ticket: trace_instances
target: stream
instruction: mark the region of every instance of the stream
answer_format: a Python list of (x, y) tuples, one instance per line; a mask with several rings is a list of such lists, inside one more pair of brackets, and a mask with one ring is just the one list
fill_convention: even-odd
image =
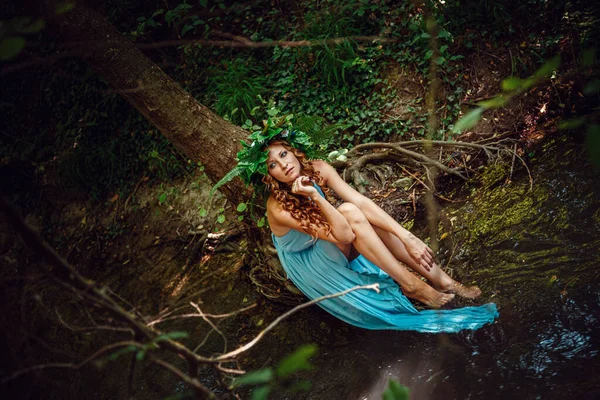
[(533, 184), (531, 191), (528, 174), (522, 171), (507, 185), (502, 181), (471, 195), (470, 200), (455, 209), (444, 211), (452, 222), (455, 253), (450, 265), (465, 283), (475, 282), (483, 289), (483, 296), (474, 303), (496, 302), (500, 311), (500, 320), (475, 332), (467, 331), (456, 334), (422, 334), (411, 332), (361, 330), (337, 322), (316, 307), (288, 319), (284, 328), (290, 342), (308, 340), (304, 326), (315, 322), (325, 332), (313, 338), (321, 350), (315, 361), (315, 370), (302, 376), (312, 383), (312, 390), (288, 398), (325, 399), (380, 399), (390, 377), (411, 388), (411, 399), (465, 399), (498, 398), (539, 399), (600, 398), (600, 379), (596, 373), (600, 364), (598, 353), (600, 349), (600, 291), (598, 287), (600, 272), (600, 183), (597, 169), (586, 163), (587, 155), (580, 145), (565, 140), (549, 143), (534, 157), (532, 170)]

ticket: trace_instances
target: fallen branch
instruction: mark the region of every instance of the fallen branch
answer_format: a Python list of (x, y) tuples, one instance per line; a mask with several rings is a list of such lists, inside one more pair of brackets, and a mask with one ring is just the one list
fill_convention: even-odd
[(223, 361), (231, 359), (253, 347), (257, 342), (261, 340), (264, 335), (271, 330), (283, 320), (298, 311), (302, 309), (328, 299), (342, 296), (354, 291), (368, 289), (374, 290), (379, 294), (379, 284), (373, 284), (367, 285), (353, 287), (338, 293), (323, 296), (297, 306), (278, 317), (262, 331), (251, 341), (235, 350), (217, 357), (213, 357), (211, 361)]

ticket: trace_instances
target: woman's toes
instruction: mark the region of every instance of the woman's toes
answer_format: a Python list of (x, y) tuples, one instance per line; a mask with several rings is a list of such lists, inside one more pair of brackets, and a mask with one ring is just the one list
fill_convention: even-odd
[(482, 293), (479, 287), (475, 286), (466, 286), (459, 283), (458, 282), (453, 291), (453, 292), (462, 297), (472, 299), (479, 297)]

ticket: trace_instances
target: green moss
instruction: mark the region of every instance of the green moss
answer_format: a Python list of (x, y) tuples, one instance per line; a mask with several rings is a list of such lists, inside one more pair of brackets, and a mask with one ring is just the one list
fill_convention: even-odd
[(507, 172), (508, 165), (503, 164), (499, 163), (500, 164), (494, 164), (487, 167), (484, 172), (481, 176), (480, 180), (484, 187), (489, 187), (493, 185), (507, 176)]
[(502, 168), (494, 166), (489, 173), (485, 172), (483, 180), (487, 187), (480, 191), (479, 196), (473, 199), (468, 212), (464, 213), (463, 218), (467, 242), (485, 241), (488, 246), (509, 239), (518, 240), (523, 237), (528, 226), (555, 226), (558, 231), (570, 228), (568, 209), (559, 203), (553, 206), (555, 212), (549, 213), (541, 212), (545, 204), (550, 201), (555, 202), (555, 195), (550, 187), (546, 185), (535, 185), (530, 192), (528, 183), (518, 184), (490, 189), (489, 186), (498, 181)]

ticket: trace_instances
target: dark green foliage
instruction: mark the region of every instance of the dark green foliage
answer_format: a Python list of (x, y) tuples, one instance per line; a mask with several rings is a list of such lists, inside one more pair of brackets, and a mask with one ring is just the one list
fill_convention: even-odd
[(260, 104), (259, 97), (266, 92), (266, 79), (254, 60), (235, 59), (230, 62), (224, 62), (218, 67), (213, 67), (209, 69), (208, 83), (208, 101), (214, 105), (215, 110), (220, 116), (225, 116), (233, 122), (239, 125), (245, 121), (249, 117), (252, 110)]
[[(297, 47), (229, 48), (192, 43), (178, 47), (163, 47), (147, 53), (201, 102), (237, 124), (262, 124), (253, 111), (269, 99), (285, 114), (295, 114), (298, 125), (306, 117), (306, 130), (324, 153), (367, 141), (419, 138), (425, 136), (428, 117), (422, 93), (401, 106), (404, 113), (399, 117), (398, 92), (405, 89), (396, 85), (391, 70), (406, 71), (426, 88), (432, 51), (425, 17), (427, 9), (437, 24), (439, 46), (437, 60), (442, 89), (436, 105), (439, 127), (433, 139), (450, 138), (468, 88), (467, 72), (462, 64), (462, 56), (477, 52), (506, 53), (502, 58), (511, 61), (511, 78), (504, 81), (503, 93), (511, 93), (551, 57), (558, 53), (568, 34), (572, 37), (569, 52), (588, 47), (598, 35), (599, 25), (594, 17), (594, 5), (584, 1), (562, 2), (558, 0), (486, 1), (465, 4), (456, 0), (429, 3), (353, 0), (342, 2), (330, 0), (286, 3), (289, 7), (274, 7), (269, 1), (242, 3), (213, 0), (196, 2), (176, 1), (154, 4), (133, 0), (118, 2), (110, 0), (100, 7), (133, 40), (150, 43), (173, 39), (230, 40), (234, 34), (256, 42), (309, 40), (313, 45)], [(60, 173), (65, 185), (83, 188), (95, 198), (113, 192), (124, 194), (145, 174), (151, 179), (171, 179), (195, 167), (173, 150), (171, 145), (85, 65), (72, 61), (29, 71), (18, 87), (9, 85), (0, 107), (5, 117), (0, 126), (5, 133), (0, 152), (4, 160), (31, 159), (37, 174)], [(0, 33), (0, 40), (14, 37), (31, 38), (45, 33), (43, 21), (31, 18), (17, 18), (14, 11)], [(28, 45), (11, 39), (0, 46), (3, 58), (13, 57)], [(376, 35), (397, 40), (391, 43), (363, 42), (355, 37)], [(18, 93), (33, 93), (28, 102), (10, 100)], [(34, 125), (23, 110), (31, 110), (38, 118)], [(503, 98), (498, 96), (490, 107), (502, 106)], [(50, 54), (57, 49), (51, 44), (45, 51)], [(336, 141), (319, 140), (335, 134)]]

